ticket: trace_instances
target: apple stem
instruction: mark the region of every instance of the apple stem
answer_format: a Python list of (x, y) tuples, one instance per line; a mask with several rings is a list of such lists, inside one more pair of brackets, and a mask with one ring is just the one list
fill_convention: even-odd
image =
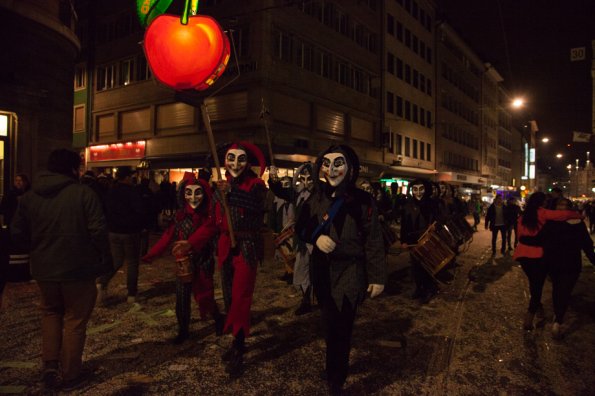
[(181, 20), (181, 24), (186, 25), (188, 22), (189, 14), (192, 15), (197, 15), (198, 10), (198, 6), (199, 0), (185, 0), (184, 11)]

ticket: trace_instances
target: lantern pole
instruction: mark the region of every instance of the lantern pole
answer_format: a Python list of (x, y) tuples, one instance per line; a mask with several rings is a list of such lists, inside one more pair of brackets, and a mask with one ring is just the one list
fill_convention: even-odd
[(261, 111), (260, 116), (263, 120), (265, 131), (268, 150), (268, 153), (270, 158), (270, 162), (271, 166), (275, 166), (274, 158), (272, 149), (272, 145), (269, 131), (267, 118), (270, 113), (264, 104), (264, 98), (261, 97)]
[[(207, 135), (211, 152), (212, 157), (214, 161), (217, 176), (218, 180), (222, 180), (222, 177), (220, 168), (221, 168), (217, 151), (213, 133), (211, 125), (206, 102), (201, 105), (202, 119), (207, 131)], [(228, 230), (230, 238), (232, 248), (236, 247), (236, 242), (228, 204), (227, 205), (226, 195), (222, 195), (222, 204), (228, 226)]]

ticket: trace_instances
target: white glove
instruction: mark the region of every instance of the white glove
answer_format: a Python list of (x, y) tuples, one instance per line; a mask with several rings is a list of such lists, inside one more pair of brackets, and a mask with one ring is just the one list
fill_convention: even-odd
[(316, 245), (322, 252), (326, 253), (330, 253), (335, 249), (336, 245), (336, 244), (329, 236), (325, 235), (320, 235), (316, 241)]
[(373, 298), (379, 295), (383, 292), (384, 288), (384, 285), (378, 284), (369, 284), (367, 291), (371, 293), (369, 298)]

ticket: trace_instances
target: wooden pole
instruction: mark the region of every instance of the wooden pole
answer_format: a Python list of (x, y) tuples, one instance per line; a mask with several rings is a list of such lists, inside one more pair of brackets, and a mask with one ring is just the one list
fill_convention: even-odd
[[(216, 146), (206, 103), (201, 104), (201, 110), (203, 121), (207, 131), (207, 135), (211, 152), (214, 162), (216, 170), (218, 180), (222, 180), (222, 177), (220, 169), (221, 168), (216, 147)], [(229, 209), (225, 195), (223, 195), (222, 200), (222, 204), (228, 226), (228, 230), (231, 242), (231, 246), (233, 249), (236, 245), (236, 242), (232, 224), (231, 217)]]
[(264, 107), (264, 100), (265, 99), (261, 98), (262, 107), (261, 108), (261, 113), (260, 115), (263, 120), (264, 125), (268, 150), (268, 153), (270, 158), (270, 162), (271, 166), (275, 166), (274, 158), (272, 149), (272, 145), (269, 131), (267, 118), (268, 114), (268, 110), (267, 112), (265, 105)]

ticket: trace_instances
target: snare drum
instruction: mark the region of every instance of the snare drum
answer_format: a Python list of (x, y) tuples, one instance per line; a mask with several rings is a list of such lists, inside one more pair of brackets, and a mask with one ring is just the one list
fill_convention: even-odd
[(414, 248), (412, 248), (411, 253), (412, 257), (419, 261), (424, 268), (433, 276), (437, 273), (455, 257), (455, 253), (450, 248), (440, 237), (435, 228), (435, 222), (420, 238)]
[(445, 225), (436, 223), (435, 226), (435, 232), (437, 233), (441, 240), (445, 242), (451, 249), (452, 250), (456, 252), (456, 250), (459, 244), (457, 239), (455, 237)]
[(457, 226), (461, 233), (464, 241), (465, 242), (469, 241), (473, 236), (473, 229), (471, 226), (463, 216), (455, 216), (453, 219), (455, 224), (457, 224)]

